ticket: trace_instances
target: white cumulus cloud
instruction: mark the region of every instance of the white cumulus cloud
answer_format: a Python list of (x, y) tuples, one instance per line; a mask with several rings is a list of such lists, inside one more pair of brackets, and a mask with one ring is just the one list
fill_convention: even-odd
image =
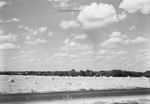
[(0, 1), (0, 8), (8, 4), (7, 3), (6, 1)]
[(0, 35), (3, 35), (4, 32), (2, 31), (4, 30), (0, 30)]
[(78, 53), (80, 54), (78, 55), (83, 56), (93, 55), (97, 52), (95, 52), (91, 50), (87, 51)]
[(127, 39), (125, 42), (125, 44), (131, 44), (129, 43), (133, 44), (136, 44), (145, 43), (149, 41), (147, 38), (143, 37), (138, 37), (135, 39)]
[(20, 29), (24, 29), (25, 31), (25, 33), (21, 34), (21, 35), (25, 37), (25, 39), (29, 40), (30, 38), (31, 40), (31, 36), (41, 35), (39, 36), (44, 35), (52, 36), (53, 34), (53, 32), (52, 31), (47, 28), (49, 27), (43, 26), (45, 27), (41, 27), (37, 29), (33, 29), (28, 27), (29, 26), (19, 25), (18, 29), (19, 28)]
[(74, 28), (79, 26), (79, 24), (75, 21), (62, 21), (60, 24), (60, 25), (63, 29)]
[(18, 46), (12, 43), (2, 43), (4, 44), (0, 44), (0, 48), (1, 50), (8, 49), (16, 49), (21, 47), (19, 46)]
[(70, 41), (68, 38), (64, 41), (64, 44), (68, 44)]
[(124, 0), (120, 3), (119, 7), (125, 10), (129, 13), (133, 13), (139, 11), (143, 13), (144, 14), (149, 14), (150, 12), (150, 0)]
[(41, 43), (45, 43), (49, 42), (43, 39), (37, 39), (34, 41), (27, 41), (29, 40), (25, 41), (25, 43), (34, 45), (37, 44)]
[(7, 41), (12, 42), (17, 41), (17, 37), (19, 36), (14, 35), (10, 33), (11, 34), (5, 35), (0, 35), (0, 41), (3, 42)]
[(68, 53), (58, 52), (60, 53), (56, 53), (52, 56), (57, 57), (65, 57), (69, 56), (69, 53)]
[(60, 50), (65, 51), (85, 51), (92, 50), (93, 49), (93, 45), (85, 44), (77, 43), (73, 41), (71, 41), (68, 39), (67, 39), (64, 41), (65, 45), (66, 46), (61, 47)]
[(40, 60), (32, 58), (27, 61), (29, 62), (36, 62)]
[(137, 53), (138, 54), (134, 54), (136, 55), (134, 56), (137, 62), (148, 62), (150, 66), (150, 49), (139, 49)]
[(102, 43), (100, 44), (102, 47), (113, 48), (117, 47), (117, 45), (115, 44), (120, 43), (124, 44), (125, 39), (129, 38), (128, 37), (127, 35), (122, 35), (121, 32), (116, 31), (109, 35), (110, 38), (106, 40)]
[(84, 39), (88, 37), (86, 36), (88, 35), (84, 34), (79, 35), (81, 34), (76, 34), (72, 33), (71, 36), (73, 36), (73, 39)]
[(125, 18), (126, 16), (126, 14), (124, 12), (118, 16), (116, 13), (116, 11), (114, 7), (112, 6), (114, 5), (110, 5), (101, 3), (99, 4), (95, 3), (91, 3), (91, 5), (89, 6), (84, 6), (84, 7), (80, 12), (77, 18), (78, 21), (82, 23), (84, 28), (86, 29), (97, 28), (95, 27), (100, 27), (110, 24), (108, 23), (117, 22), (120, 20)]
[(5, 23), (16, 22), (20, 22), (22, 20), (17, 18), (11, 18), (13, 19), (5, 20), (0, 20), (1, 23)]
[(47, 31), (47, 27), (42, 27), (40, 28), (39, 29), (40, 34), (41, 33), (45, 33)]
[(36, 50), (32, 50), (26, 51), (22, 50), (21, 53), (22, 54), (29, 55), (30, 54), (34, 54), (38, 52)]
[(135, 25), (134, 25), (130, 27), (129, 30), (134, 30), (135, 29)]
[(75, 5), (75, 3), (69, 3), (69, 0), (47, 0), (51, 3), (53, 3), (51, 4), (55, 7), (61, 7), (62, 9), (66, 9), (68, 7)]
[(12, 21), (17, 22), (21, 21), (21, 19), (16, 18), (12, 18)]

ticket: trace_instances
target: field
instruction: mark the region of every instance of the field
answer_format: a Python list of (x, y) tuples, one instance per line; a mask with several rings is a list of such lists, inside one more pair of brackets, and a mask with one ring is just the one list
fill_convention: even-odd
[[(39, 76), (22, 76), (16, 75), (18, 76), (6, 75), (1, 75), (0, 78), (0, 90), (1, 94), (14, 93), (23, 93), (30, 92), (28, 93), (40, 92), (42, 93), (47, 92), (66, 91), (88, 90), (92, 90), (111, 89), (123, 89), (142, 88), (150, 88), (149, 78), (141, 77), (136, 78), (128, 77), (67, 77)], [(73, 99), (69, 97), (64, 98), (61, 100), (43, 101), (23, 102), (25, 103), (19, 102), (22, 104), (78, 104), (76, 103), (81, 104), (150, 104), (150, 96), (141, 95), (139, 96), (128, 96), (116, 97), (96, 98)]]
[(138, 78), (124, 77), (117, 77), (119, 78), (113, 77), (61, 77), (43, 76), (17, 76), (1, 75), (0, 78), (0, 92), (1, 94), (8, 93), (23, 93), (30, 92), (28, 93), (41, 92), (48, 92), (63, 91), (67, 91), (86, 90), (92, 90), (109, 89), (122, 89), (141, 88), (148, 88), (150, 87), (149, 78), (142, 77)]

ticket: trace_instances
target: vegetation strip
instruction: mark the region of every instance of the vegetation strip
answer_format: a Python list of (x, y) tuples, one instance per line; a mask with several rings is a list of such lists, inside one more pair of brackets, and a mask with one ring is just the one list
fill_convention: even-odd
[(82, 70), (78, 71), (75, 71), (77, 70), (73, 69), (69, 71), (6, 71), (2, 72), (1, 70), (0, 75), (29, 75), (44, 76), (70, 76), (74, 77), (78, 76), (89, 77), (94, 77), (92, 76), (98, 77), (102, 76), (111, 77), (109, 76), (116, 77), (150, 77), (150, 71), (140, 72), (129, 71), (121, 70), (116, 69), (108, 71), (94, 71), (86, 69), (88, 70), (84, 71)]

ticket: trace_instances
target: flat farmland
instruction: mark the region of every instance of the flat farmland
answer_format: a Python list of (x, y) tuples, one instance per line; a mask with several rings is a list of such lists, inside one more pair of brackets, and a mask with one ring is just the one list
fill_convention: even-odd
[(69, 91), (75, 91), (92, 90), (96, 90), (119, 89), (124, 89), (143, 88), (150, 88), (149, 78), (141, 77), (136, 78), (130, 77), (60, 77), (54, 76), (56, 77), (50, 76), (22, 76), (18, 75), (16, 76), (10, 75), (12, 76), (6, 75), (1, 75), (0, 78), (0, 93), (3, 94), (22, 93), (26, 93), (45, 92), (50, 92)]

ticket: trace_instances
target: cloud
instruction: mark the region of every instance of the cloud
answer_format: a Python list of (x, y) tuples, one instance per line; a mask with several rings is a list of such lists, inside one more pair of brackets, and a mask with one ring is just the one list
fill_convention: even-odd
[(39, 34), (43, 34), (47, 33), (49, 35), (47, 36), (52, 36), (53, 34), (53, 32), (49, 30), (48, 31), (48, 27), (40, 27), (38, 30)]
[(140, 43), (144, 43), (149, 41), (147, 38), (143, 37), (138, 37), (135, 39), (131, 40), (131, 43), (135, 44)]
[(3, 30), (0, 30), (0, 35), (3, 35), (4, 34)]
[(99, 55), (103, 55), (108, 53), (110, 51), (103, 49), (101, 50), (95, 54)]
[(134, 25), (130, 27), (129, 30), (134, 30), (135, 29), (135, 25)]
[(87, 38), (87, 35), (85, 34), (80, 34), (82, 35), (72, 33), (71, 36), (73, 36), (73, 39), (83, 39)]
[(6, 1), (0, 1), (0, 8), (8, 4), (7, 3)]
[(128, 54), (128, 52), (123, 50), (115, 53), (117, 54), (115, 55), (122, 55), (120, 56)]
[(71, 12), (69, 13), (78, 12), (81, 10), (79, 9), (60, 9), (62, 10), (58, 10), (58, 12), (69, 12), (67, 13)]
[(79, 56), (84, 56), (95, 55), (96, 52), (95, 52), (91, 50), (83, 52), (79, 52)]
[(126, 35), (122, 35), (121, 32), (115, 31), (113, 33), (108, 36), (111, 38), (116, 37), (120, 37), (124, 39), (128, 38), (128, 36)]
[(65, 43), (65, 46), (60, 48), (60, 50), (65, 51), (85, 51), (93, 49), (93, 45), (85, 44), (77, 43), (73, 41), (70, 42), (69, 41), (66, 45)]
[(53, 34), (53, 32), (47, 29), (49, 28), (45, 26), (46, 27), (41, 27), (37, 29), (33, 29), (28, 27), (28, 26), (19, 25), (19, 27), (17, 28), (26, 30), (26, 33), (21, 34), (26, 36), (24, 37), (27, 39), (31, 39), (31, 35), (40, 35), (47, 34), (48, 36), (52, 36)]
[(22, 21), (20, 19), (16, 18), (12, 18), (12, 21), (17, 22)]
[[(53, 60), (58, 61), (64, 60), (67, 61), (69, 59), (71, 59), (71, 61), (79, 60), (80, 61), (100, 61), (100, 60), (106, 64), (108, 64), (108, 62), (112, 62), (112, 61), (116, 63), (123, 62), (125, 63), (125, 59), (126, 61), (127, 59), (126, 55), (127, 57), (128, 52), (123, 50), (118, 51), (114, 51), (114, 52), (110, 50), (103, 49), (97, 52), (93, 51), (93, 45), (84, 44), (78, 43), (74, 41), (70, 41), (69, 39), (66, 39), (64, 43), (65, 46), (61, 47), (60, 50), (62, 52), (56, 53), (53, 55)], [(123, 37), (123, 35), (114, 35), (110, 34), (113, 35), (110, 37)]]
[(0, 19), (0, 23), (3, 23), (4, 21)]
[(86, 44), (76, 43), (75, 41), (71, 41), (67, 38), (64, 42), (64, 46), (60, 48), (61, 51), (65, 51), (69, 52), (67, 51), (74, 52), (79, 52), (84, 51), (88, 51), (93, 49), (93, 45), (91, 44)]
[(39, 43), (46, 43), (49, 42), (43, 39), (36, 39), (36, 42)]
[(119, 8), (121, 8), (125, 10), (129, 13), (133, 13), (139, 11), (143, 13), (144, 14), (149, 14), (150, 12), (150, 0), (124, 0), (120, 3)]
[(48, 27), (42, 27), (38, 29), (40, 33), (45, 33), (46, 32)]
[(37, 39), (34, 41), (25, 41), (25, 43), (34, 45), (37, 44), (41, 43), (45, 43), (49, 42), (43, 39)]
[(77, 43), (73, 41), (69, 43), (68, 46), (68, 47), (72, 47), (77, 46)]
[(80, 12), (77, 18), (77, 20), (83, 24), (83, 28), (88, 29), (96, 28), (98, 27), (102, 27), (114, 22), (118, 22), (120, 20), (125, 18), (126, 16), (126, 14), (124, 12), (118, 16), (117, 16), (115, 8), (111, 5), (101, 3), (99, 4), (95, 3), (91, 3), (91, 5), (89, 6), (84, 6), (82, 10)]
[(17, 49), (21, 47), (19, 46), (18, 46), (12, 43), (2, 43), (4, 44), (0, 44), (0, 50), (4, 50), (7, 49), (5, 50), (10, 49)]
[(127, 39), (125, 42), (125, 44), (136, 44), (145, 43), (149, 41), (147, 38), (143, 37), (138, 37), (135, 39), (131, 39), (133, 40)]
[(64, 44), (68, 44), (70, 41), (68, 38), (64, 41)]
[(149, 63), (150, 65), (150, 49), (139, 49), (137, 53), (138, 54), (134, 54), (136, 55), (134, 56), (136, 61), (138, 62), (142, 62)]
[(124, 20), (127, 16), (128, 15), (124, 12), (122, 12), (122, 13), (118, 15), (118, 20)]
[(123, 50), (117, 51), (116, 52), (108, 50), (102, 50), (104, 49), (101, 50), (96, 54), (95, 59), (97, 61), (101, 61), (101, 63), (110, 64), (110, 63), (115, 65), (116, 64), (117, 66), (118, 62), (120, 64), (124, 64), (128, 61), (127, 56), (128, 52)]
[(37, 53), (37, 51), (36, 50), (32, 50), (26, 51), (23, 50), (22, 49), (21, 54), (28, 55)]
[(56, 53), (52, 56), (52, 60), (58, 61), (59, 59), (59, 61), (62, 60), (64, 61), (64, 59), (75, 59), (79, 57), (75, 54), (72, 54), (64, 52), (58, 52), (60, 53)]
[(53, 34), (52, 30), (51, 32), (50, 30), (48, 33), (48, 36), (52, 36)]
[(75, 54), (70, 54), (68, 58), (69, 59), (77, 59), (79, 57)]
[(135, 55), (134, 56), (135, 60), (139, 66), (140, 65), (143, 69), (143, 66), (145, 68), (149, 68), (150, 66), (150, 49), (139, 49)]
[(25, 26), (23, 25), (19, 25), (18, 28), (21, 29), (25, 28)]
[(0, 20), (1, 23), (5, 23), (16, 22), (20, 22), (22, 20), (17, 18), (13, 18), (9, 20)]
[(25, 39), (30, 40), (31, 38), (31, 36), (30, 35), (26, 35), (25, 38)]
[(13, 59), (15, 59), (13, 60), (26, 57), (28, 56), (24, 54), (22, 55), (21, 53), (21, 55), (14, 57), (10, 58)]
[(27, 61), (29, 62), (35, 62), (39, 61), (39, 60), (32, 58)]
[(110, 35), (109, 36), (110, 38), (104, 41), (104, 42), (100, 44), (102, 47), (111, 48), (115, 48), (118, 46), (116, 44), (120, 43), (124, 44), (125, 39), (129, 38), (128, 37), (127, 35), (122, 35), (121, 32), (116, 31), (114, 32)]
[(59, 24), (63, 29), (74, 28), (79, 27), (79, 24), (75, 21), (63, 21)]
[(117, 47), (117, 45), (115, 44), (120, 43), (123, 41), (122, 38), (118, 37), (112, 37), (114, 38), (110, 38), (102, 43), (101, 44), (102, 47), (113, 48)]
[(127, 35), (122, 35), (121, 32), (116, 31), (114, 32), (108, 36), (110, 38), (106, 40), (99, 45), (106, 48), (116, 48), (117, 46), (117, 44), (122, 44), (126, 45), (131, 44), (136, 44), (145, 43), (149, 41), (147, 38), (144, 37), (140, 37), (142, 36), (135, 38), (137, 39), (129, 39)]
[(16, 49), (21, 47), (9, 42), (16, 42), (18, 37), (18, 36), (15, 35), (10, 33), (8, 35), (4, 35), (6, 34), (2, 31), (4, 30), (0, 30), (0, 50), (7, 49)]
[(62, 2), (58, 5), (60, 5), (60, 7), (64, 8), (70, 6), (69, 4), (65, 2)]
[(18, 28), (23, 29), (27, 31), (27, 34), (36, 35), (37, 35), (39, 31), (37, 30), (39, 29), (32, 29), (27, 26), (22, 26), (21, 28), (21, 26)]
[(87, 5), (81, 5), (77, 7), (76, 5), (74, 8), (76, 10), (80, 10), (80, 11)]
[(57, 57), (65, 57), (69, 56), (69, 53), (65, 53), (59, 52), (60, 53), (56, 53), (52, 56)]
[(75, 3), (70, 3), (69, 5), (69, 0), (47, 0), (52, 3), (54, 7), (60, 7), (64, 9), (71, 6), (75, 5)]
[(32, 50), (26, 51), (23, 50), (21, 51), (19, 56), (12, 57), (11, 59), (17, 59), (24, 58), (32, 54), (36, 54), (38, 52), (36, 50)]
[[(7, 35), (2, 35), (4, 34), (0, 35), (0, 41), (3, 42), (7, 41), (12, 42), (17, 41), (18, 36), (14, 35), (10, 33)], [(3, 33), (3, 32), (2, 31), (2, 33)]]

